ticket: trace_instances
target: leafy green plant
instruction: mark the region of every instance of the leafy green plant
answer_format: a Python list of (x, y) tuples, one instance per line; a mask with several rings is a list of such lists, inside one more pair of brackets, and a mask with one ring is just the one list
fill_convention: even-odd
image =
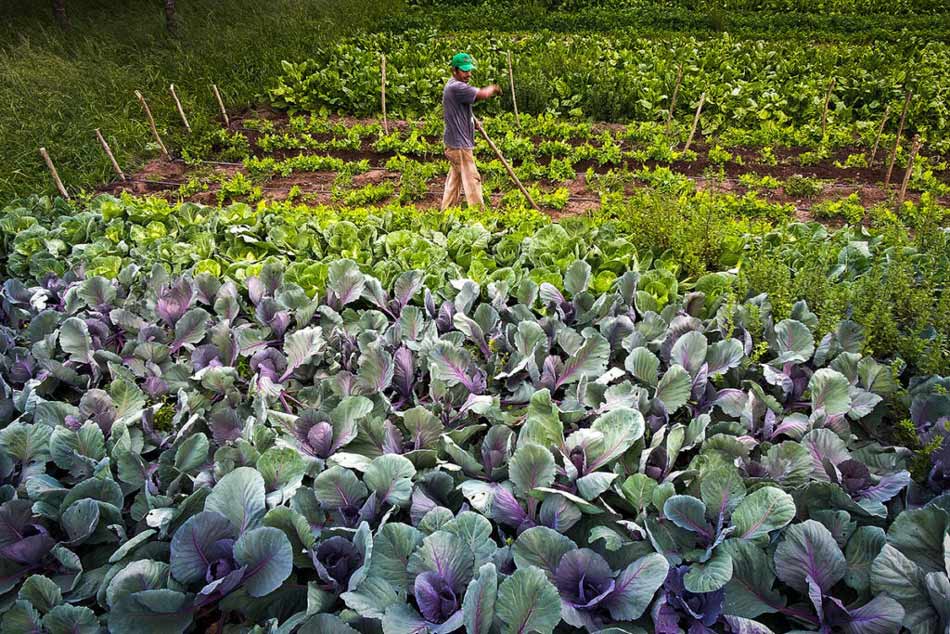
[(219, 188), (216, 193), (218, 204), (222, 204), (226, 201), (234, 201), (242, 198), (246, 198), (248, 202), (254, 202), (261, 199), (262, 195), (262, 188), (254, 183), (246, 176), (241, 172), (237, 172), (232, 177), (221, 180)]
[(838, 167), (849, 168), (868, 168), (867, 157), (864, 153), (852, 153), (848, 155), (843, 163), (836, 160), (834, 164)]
[(752, 173), (746, 173), (739, 176), (739, 182), (747, 188), (757, 190), (775, 190), (783, 185), (777, 178), (767, 174), (759, 176)]
[(857, 225), (861, 224), (865, 217), (866, 211), (857, 193), (853, 193), (846, 197), (838, 200), (832, 200), (824, 201), (814, 206), (811, 211), (815, 218), (830, 219), (842, 219), (850, 224)]
[(787, 195), (792, 197), (811, 198), (820, 194), (823, 189), (823, 185), (818, 179), (802, 176), (797, 174), (788, 178), (783, 185), (783, 189)]
[(715, 165), (723, 165), (728, 162), (733, 160), (733, 155), (722, 148), (718, 144), (708, 150), (707, 157), (710, 162)]
[(387, 181), (385, 182), (368, 184), (346, 193), (343, 197), (343, 203), (352, 206), (360, 206), (380, 202), (393, 196), (395, 192), (395, 185), (391, 182)]

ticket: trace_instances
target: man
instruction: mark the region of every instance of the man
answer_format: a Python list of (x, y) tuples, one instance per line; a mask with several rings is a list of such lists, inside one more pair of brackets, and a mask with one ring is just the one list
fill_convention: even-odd
[(481, 181), (474, 160), (474, 125), (471, 105), (476, 101), (484, 100), (501, 93), (500, 86), (493, 84), (482, 89), (469, 85), (472, 72), (476, 67), (471, 56), (466, 53), (458, 53), (451, 59), (452, 77), (445, 86), (443, 92), (445, 154), (450, 163), (450, 170), (446, 180), (441, 210), (458, 204), (462, 189), (469, 207), (481, 207), (483, 203)]

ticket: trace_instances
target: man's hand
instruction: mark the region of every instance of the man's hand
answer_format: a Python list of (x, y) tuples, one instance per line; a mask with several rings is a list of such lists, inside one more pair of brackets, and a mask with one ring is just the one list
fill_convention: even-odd
[(476, 100), (484, 100), (496, 95), (500, 95), (502, 91), (500, 86), (496, 84), (493, 84), (477, 90)]

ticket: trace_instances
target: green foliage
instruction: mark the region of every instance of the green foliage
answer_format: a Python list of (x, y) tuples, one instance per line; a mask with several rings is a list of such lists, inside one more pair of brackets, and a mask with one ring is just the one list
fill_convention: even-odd
[(817, 179), (806, 177), (799, 175), (793, 175), (786, 180), (783, 187), (786, 195), (798, 198), (811, 198), (819, 194), (823, 189), (823, 184)]
[(393, 183), (389, 181), (375, 184), (367, 184), (360, 188), (347, 193), (343, 198), (343, 202), (349, 206), (360, 206), (383, 201), (393, 196), (395, 189)]
[(842, 219), (848, 223), (854, 225), (860, 225), (865, 216), (865, 208), (860, 199), (858, 193), (853, 193), (846, 197), (838, 200), (832, 200), (824, 201), (814, 206), (811, 211), (813, 216), (820, 219)]
[(260, 186), (256, 186), (249, 178), (239, 171), (233, 177), (222, 180), (217, 195), (218, 204), (222, 204), (227, 201), (232, 201), (244, 198), (249, 202), (254, 202), (261, 199), (262, 195), (262, 190)]
[[(684, 35), (652, 39), (621, 31), (564, 35), (530, 31), (515, 38), (490, 32), (442, 34), (435, 30), (409, 30), (405, 32), (362, 34), (341, 44), (319, 47), (307, 61), (287, 60), (283, 74), (269, 93), (275, 104), (292, 112), (338, 111), (369, 116), (378, 112), (378, 56), (384, 51), (393, 66), (386, 79), (396, 86), (413, 86), (388, 98), (391, 111), (412, 117), (438, 110), (447, 72), (445, 62), (457, 48), (468, 49), (480, 64), (475, 77), (502, 78), (507, 70), (506, 50), (512, 50), (517, 63), (519, 110), (524, 113), (554, 113), (574, 117), (578, 114), (603, 121), (656, 121), (666, 117), (670, 89), (679, 63), (691, 68), (681, 85), (674, 118), (688, 120), (702, 91), (708, 92), (702, 124), (704, 134), (727, 132), (735, 128), (758, 129), (768, 125), (797, 128), (814, 141), (828, 80), (836, 79), (831, 118), (833, 125), (878, 121), (888, 103), (898, 108), (907, 54), (903, 45), (876, 42), (872, 45), (837, 43), (816, 48), (808, 39), (771, 42), (745, 40), (723, 35), (701, 40)], [(919, 51), (915, 95), (906, 125), (913, 130), (928, 128), (931, 144), (946, 139), (947, 107), (939, 92), (940, 81), (950, 63), (950, 48), (933, 41)], [(823, 145), (800, 156), (803, 166), (829, 157), (829, 146)], [(597, 158), (601, 164), (613, 164), (616, 148), (601, 141)], [(483, 114), (510, 110), (505, 98), (478, 105)], [(714, 151), (711, 161), (723, 163), (726, 156)], [(508, 148), (516, 157), (522, 149), (515, 145)]]
[(733, 160), (733, 155), (722, 148), (718, 144), (708, 150), (707, 157), (712, 164), (719, 165), (723, 165), (728, 162)]
[(776, 178), (770, 175), (766, 174), (759, 176), (752, 173), (746, 173), (739, 176), (739, 182), (750, 189), (759, 190), (773, 190), (782, 186), (781, 182)]
[[(66, 34), (55, 25), (49, 4), (14, 0), (0, 8), (0, 99), (6, 105), (0, 114), (0, 156), (5, 164), (0, 177), (0, 205), (14, 196), (55, 190), (36, 147), (46, 146), (70, 192), (112, 179), (112, 168), (91, 129), (99, 127), (127, 174), (155, 155), (147, 122), (132, 92), (139, 89), (147, 99), (165, 144), (174, 153), (180, 150), (184, 158), (202, 157), (213, 142), (240, 160), (242, 132), (221, 131), (219, 108), (208, 84), (213, 81), (219, 86), (224, 102), (232, 112), (257, 102), (268, 78), (279, 71), (281, 59), (299, 59), (309, 55), (315, 39), (328, 43), (360, 26), (376, 24), (381, 16), (392, 16), (397, 8), (363, 0), (348, 0), (330, 7), (283, 0), (263, 4), (254, 0), (235, 0), (226, 4), (211, 0), (178, 3), (179, 37), (167, 35), (162, 11), (133, 0), (98, 1), (67, 4), (72, 27)], [(193, 130), (187, 134), (168, 90), (173, 82)]]

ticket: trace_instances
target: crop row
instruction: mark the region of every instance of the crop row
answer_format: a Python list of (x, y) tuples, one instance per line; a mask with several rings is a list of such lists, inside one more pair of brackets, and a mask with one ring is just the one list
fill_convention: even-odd
[[(920, 15), (947, 13), (947, 6), (938, 0), (900, 0), (896, 1), (874, 0), (818, 0), (813, 2), (805, 0), (722, 0), (716, 5), (719, 10), (725, 12), (781, 12), (835, 14), (849, 15), (854, 14), (887, 14)], [(688, 0), (608, 0), (604, 3), (591, 0), (548, 0), (544, 3), (548, 10), (560, 10), (575, 11), (594, 6), (598, 6), (617, 11), (663, 8), (669, 9), (678, 7), (695, 9), (696, 5)], [(451, 8), (453, 3), (442, 0), (412, 0), (411, 5), (423, 7)], [(494, 6), (507, 6), (506, 2), (495, 0), (479, 0), (476, 4), (486, 8)]]
[(4, 210), (0, 225), (6, 275), (38, 283), (49, 275), (60, 276), (74, 269), (115, 279), (131, 264), (146, 268), (158, 263), (176, 274), (192, 271), (213, 273), (241, 281), (255, 274), (266, 260), (280, 261), (287, 277), (312, 296), (325, 290), (329, 261), (347, 257), (388, 286), (404, 269), (420, 269), (433, 293), (450, 288), (452, 279), (469, 278), (483, 285), (501, 281), (513, 287), (526, 279), (561, 287), (570, 260), (582, 258), (592, 266), (592, 286), (602, 292), (626, 270), (667, 269), (674, 275), (655, 288), (660, 294), (696, 281), (709, 272), (738, 269), (737, 288), (769, 294), (779, 316), (787, 317), (795, 300), (802, 299), (819, 308), (824, 333), (847, 316), (867, 326), (877, 355), (901, 356), (907, 364), (937, 373), (947, 366), (950, 299), (943, 291), (950, 271), (944, 213), (926, 194), (919, 205), (906, 204), (899, 217), (886, 209), (875, 219), (873, 236), (865, 229), (846, 229), (830, 234), (818, 225), (792, 225), (785, 229), (763, 219), (769, 213), (754, 198), (656, 189), (623, 198), (607, 195), (604, 208), (593, 215), (552, 223), (548, 217), (516, 206), (504, 211), (457, 210), (449, 214), (410, 207), (331, 208), (282, 203), (209, 207), (192, 203), (172, 204), (160, 198), (102, 197), (73, 210), (45, 199), (22, 200)]
[[(566, 36), (540, 32), (501, 37), (490, 33), (466, 32), (464, 36), (440, 35), (434, 32), (414, 31), (398, 34), (382, 33), (361, 35), (315, 52), (312, 60), (284, 64), (284, 72), (269, 93), (275, 105), (295, 111), (339, 111), (358, 115), (373, 114), (379, 111), (379, 55), (387, 55), (387, 100), (390, 111), (414, 116), (436, 110), (441, 101), (441, 88), (448, 75), (446, 61), (456, 49), (468, 49), (480, 64), (475, 81), (506, 83), (506, 50), (513, 52), (519, 110), (532, 113), (574, 113), (606, 121), (663, 121), (668, 111), (679, 66), (684, 72), (674, 116), (688, 121), (703, 91), (706, 95), (704, 131), (711, 132), (737, 126), (754, 127), (765, 121), (803, 125), (820, 121), (826, 94), (833, 79), (828, 118), (837, 122), (880, 121), (886, 107), (891, 107), (890, 127), (895, 130), (905, 90), (915, 91), (907, 116), (908, 129), (926, 134), (932, 143), (945, 139), (948, 119), (944, 78), (950, 58), (945, 44), (912, 40), (874, 45), (836, 44), (816, 47), (811, 43), (735, 40), (727, 36), (702, 40), (683, 36), (652, 40), (621, 32)], [(503, 100), (485, 103), (485, 112), (510, 109), (510, 101)], [(420, 41), (428, 42), (424, 50), (415, 45)]]
[[(686, 152), (681, 147), (684, 131), (672, 125), (669, 135), (661, 122), (611, 126), (545, 116), (521, 115), (519, 124), (511, 114), (485, 118), (484, 126), (542, 208), (562, 210), (572, 201), (618, 201), (637, 183), (670, 192), (690, 194), (697, 189), (690, 176), (714, 182), (726, 181), (748, 193), (737, 212), (740, 216), (784, 220), (794, 211), (786, 204), (773, 204), (757, 198), (755, 194), (776, 195), (795, 200), (812, 199), (822, 193), (826, 183), (854, 180), (871, 184), (883, 178), (894, 139), (892, 134), (877, 135), (869, 126), (833, 127), (822, 141), (805, 148), (782, 146), (809, 137), (788, 127), (774, 126), (702, 139)], [(248, 117), (233, 131), (218, 130), (191, 137), (181, 152), (187, 162), (198, 167), (179, 188), (165, 193), (183, 199), (255, 202), (264, 198), (339, 203), (356, 206), (394, 200), (404, 204), (438, 197), (435, 180), (447, 172), (447, 162), (441, 158), (440, 119), (430, 116), (418, 121), (397, 122), (387, 134), (380, 122), (297, 115), (284, 119)], [(475, 148), (486, 196), (501, 192), (503, 206), (524, 204), (506, 169), (480, 137)], [(943, 201), (950, 192), (944, 159), (917, 154), (907, 189), (911, 192), (927, 192)], [(815, 218), (841, 218), (854, 224), (875, 223), (886, 217), (846, 192), (844, 199), (824, 201), (812, 211)], [(208, 160), (241, 161), (244, 170), (232, 175), (216, 174), (201, 164)], [(903, 144), (897, 150), (891, 182), (898, 186), (906, 170), (909, 149)], [(322, 172), (317, 185), (307, 186), (307, 173)], [(268, 183), (275, 177), (293, 178), (288, 182)], [(768, 143), (755, 150), (756, 142)], [(358, 176), (374, 170), (368, 178)]]

